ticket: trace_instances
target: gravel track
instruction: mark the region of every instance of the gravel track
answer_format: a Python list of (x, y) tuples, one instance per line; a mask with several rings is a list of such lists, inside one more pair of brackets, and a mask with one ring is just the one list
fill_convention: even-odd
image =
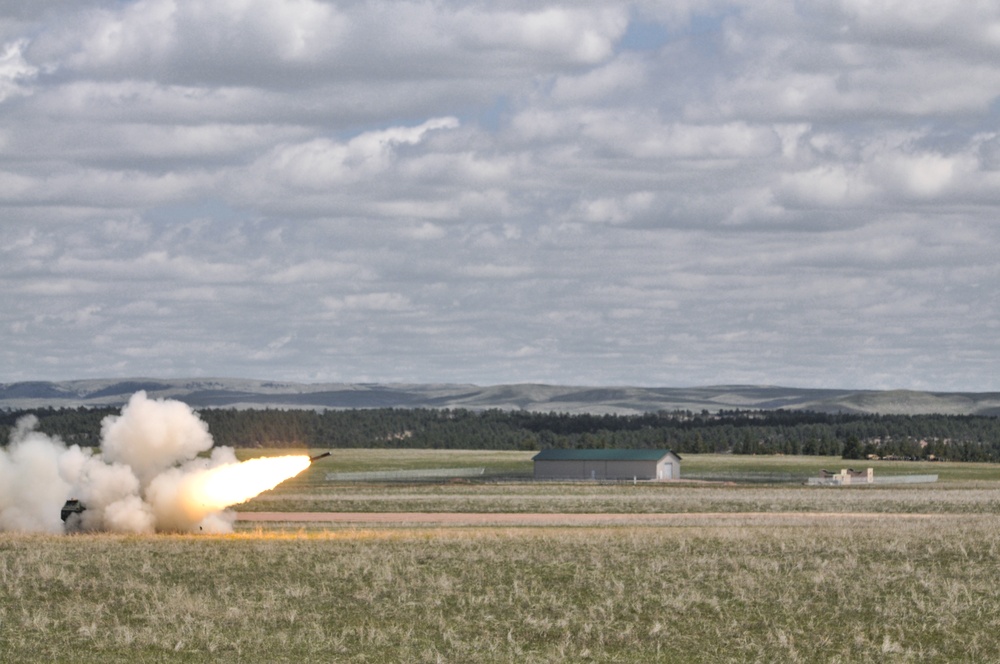
[(957, 515), (900, 513), (774, 512), (658, 513), (478, 513), (456, 512), (247, 512), (237, 514), (237, 520), (245, 522), (325, 522), (329, 523), (414, 525), (421, 524), (464, 526), (489, 525), (685, 525), (707, 521), (749, 525), (809, 525), (837, 519), (866, 520), (889, 519), (914, 519), (953, 518)]

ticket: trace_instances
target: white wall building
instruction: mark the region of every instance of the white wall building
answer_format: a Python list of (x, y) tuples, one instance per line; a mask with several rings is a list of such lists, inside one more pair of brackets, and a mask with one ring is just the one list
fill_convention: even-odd
[(534, 458), (534, 479), (539, 480), (552, 480), (556, 479), (575, 480), (589, 479), (596, 480), (642, 480), (665, 481), (680, 478), (680, 457), (669, 450), (603, 449), (549, 449), (539, 452)]

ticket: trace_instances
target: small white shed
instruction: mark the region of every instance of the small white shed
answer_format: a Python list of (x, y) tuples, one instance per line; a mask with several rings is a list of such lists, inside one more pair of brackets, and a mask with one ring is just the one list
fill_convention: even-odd
[(549, 449), (539, 452), (534, 458), (534, 479), (539, 480), (551, 480), (555, 479), (574, 480), (588, 479), (597, 480), (627, 480), (636, 479), (658, 481), (666, 481), (680, 478), (680, 457), (669, 450), (627, 449)]

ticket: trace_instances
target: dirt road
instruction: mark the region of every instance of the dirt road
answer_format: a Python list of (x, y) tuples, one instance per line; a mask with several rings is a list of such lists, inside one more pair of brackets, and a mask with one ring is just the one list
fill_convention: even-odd
[(808, 525), (840, 519), (862, 520), (952, 518), (957, 515), (897, 513), (762, 512), (728, 513), (680, 513), (674, 514), (626, 513), (501, 513), (411, 512), (244, 512), (238, 514), (237, 520), (245, 522), (324, 522), (335, 524), (471, 526), (498, 525), (510, 526), (571, 525), (696, 525), (700, 523), (762, 525)]

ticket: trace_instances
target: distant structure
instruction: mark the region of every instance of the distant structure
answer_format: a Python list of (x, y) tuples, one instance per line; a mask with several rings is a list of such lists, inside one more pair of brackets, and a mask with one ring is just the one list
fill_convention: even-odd
[(534, 456), (534, 479), (539, 480), (626, 480), (667, 481), (680, 478), (680, 457), (669, 450), (603, 449), (546, 449)]
[(820, 470), (819, 477), (808, 477), (805, 484), (812, 486), (838, 486), (842, 487), (896, 484), (908, 484), (931, 483), (938, 481), (938, 474), (926, 475), (892, 475), (875, 477), (873, 467), (866, 470), (842, 469), (838, 474), (827, 470)]
[(829, 484), (836, 485), (869, 484), (874, 483), (874, 472), (873, 468), (867, 468), (867, 470), (843, 469), (838, 473), (833, 473), (824, 469), (820, 470), (820, 479), (827, 480)]

